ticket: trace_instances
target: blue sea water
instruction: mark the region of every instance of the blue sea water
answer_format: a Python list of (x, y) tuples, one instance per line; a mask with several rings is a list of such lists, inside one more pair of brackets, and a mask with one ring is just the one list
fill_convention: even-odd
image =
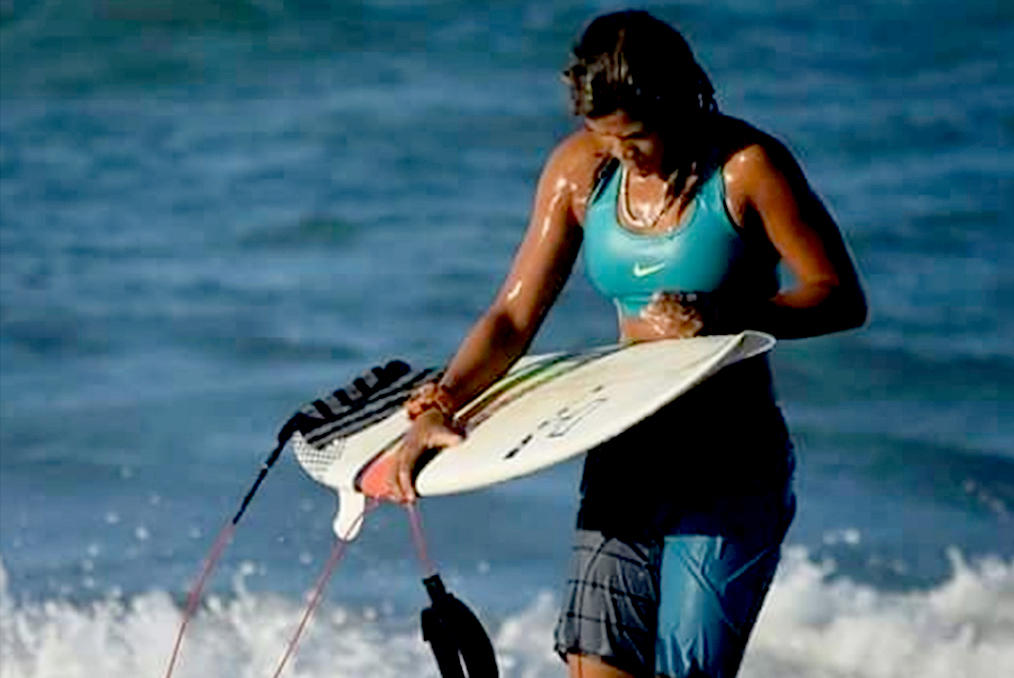
[[(551, 147), (574, 126), (557, 73), (581, 24), (617, 3), (568, 1), (258, 0), (0, 0), (0, 677), (160, 676), (165, 667), (186, 590), (217, 530), (232, 513), (293, 408), (394, 356), (430, 365), (444, 361), (494, 292), (522, 235), (537, 174)], [(774, 359), (779, 393), (797, 444), (800, 507), (783, 563), (744, 663), (743, 677), (1014, 676), (1014, 6), (993, 0), (860, 2), (692, 0), (647, 6), (682, 29), (715, 82), (721, 107), (786, 141), (840, 222), (866, 280), (873, 316), (862, 331), (780, 344)], [(505, 677), (562, 676), (550, 639), (575, 506), (578, 462), (483, 492), (422, 502), (430, 551), (453, 590), (475, 607), (491, 632)], [(284, 455), (244, 519), (185, 643), (179, 676), (261, 676), (273, 669), (330, 547), (334, 499)], [(437, 676), (416, 626), (425, 599), (404, 513), (389, 506), (372, 515), (341, 565), (289, 676)], [(616, 319), (578, 271), (537, 339), (536, 349), (572, 348), (614, 341)]]

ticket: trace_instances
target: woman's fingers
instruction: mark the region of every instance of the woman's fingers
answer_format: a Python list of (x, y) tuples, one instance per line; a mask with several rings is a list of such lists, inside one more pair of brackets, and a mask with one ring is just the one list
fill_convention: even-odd
[(441, 449), (459, 444), (463, 439), (461, 435), (446, 427), (442, 427), (432, 432), (427, 449)]
[(666, 292), (656, 292), (652, 297), (650, 303), (641, 310), (640, 317), (647, 322), (659, 338), (666, 337), (689, 337), (697, 335), (703, 328), (704, 323), (701, 314), (694, 306), (683, 299), (680, 295)]
[(462, 436), (443, 425), (425, 427), (422, 432), (413, 431), (407, 437), (397, 455), (397, 460), (391, 480), (391, 500), (399, 502), (413, 502), (418, 498), (414, 486), (415, 465), (424, 451), (434, 449), (438, 450), (458, 444), (463, 440)]
[(397, 470), (396, 483), (397, 501), (410, 503), (416, 501), (416, 495), (413, 482), (412, 475), (414, 463), (409, 463), (404, 460), (399, 465)]

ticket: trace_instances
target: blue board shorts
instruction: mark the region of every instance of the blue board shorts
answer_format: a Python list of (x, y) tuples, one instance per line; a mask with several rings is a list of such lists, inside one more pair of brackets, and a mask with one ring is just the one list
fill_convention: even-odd
[(737, 673), (747, 641), (775, 573), (785, 530), (769, 531), (767, 536), (726, 536), (710, 534), (676, 534), (653, 540), (633, 541), (582, 528), (576, 533), (563, 607), (555, 634), (555, 649), (564, 659), (567, 654), (591, 655), (637, 676), (732, 678)]

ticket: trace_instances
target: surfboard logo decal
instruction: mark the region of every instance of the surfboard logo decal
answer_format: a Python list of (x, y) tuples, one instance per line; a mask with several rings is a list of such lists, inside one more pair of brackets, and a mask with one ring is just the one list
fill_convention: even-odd
[(466, 432), (481, 424), (498, 411), (545, 383), (586, 365), (591, 364), (624, 348), (621, 344), (584, 354), (563, 354), (549, 357), (546, 361), (526, 367), (516, 379), (507, 378), (508, 384), (480, 397), (474, 405), (469, 405), (458, 418), (459, 423), (465, 426)]
[[(502, 457), (505, 461), (517, 456), (528, 444), (532, 442), (536, 433), (546, 438), (562, 438), (568, 434), (590, 414), (610, 400), (603, 396), (598, 396), (591, 400), (587, 400), (586, 398), (575, 402), (562, 408), (553, 416), (540, 422), (536, 428), (536, 432), (527, 434)], [(594, 396), (602, 391), (604, 387), (600, 385), (590, 391), (589, 396)]]
[(547, 436), (549, 438), (560, 438), (565, 436), (592, 413), (608, 401), (606, 397), (599, 397), (573, 409), (567, 407), (560, 410), (552, 421)]
[(513, 448), (504, 455), (504, 459), (510, 459), (517, 455), (533, 438), (533, 434), (528, 434)]

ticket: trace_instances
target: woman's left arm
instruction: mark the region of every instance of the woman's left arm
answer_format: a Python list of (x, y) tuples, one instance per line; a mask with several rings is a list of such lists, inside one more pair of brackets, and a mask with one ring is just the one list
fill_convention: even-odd
[(729, 330), (750, 328), (768, 332), (779, 338), (800, 338), (820, 335), (854, 328), (863, 324), (867, 316), (867, 304), (858, 273), (837, 225), (818, 197), (813, 193), (796, 161), (782, 145), (772, 139), (767, 143), (750, 145), (735, 154), (726, 165), (724, 171), (730, 211), (739, 218), (744, 229), (761, 229), (794, 275), (794, 284), (767, 301), (727, 310), (731, 316), (723, 318), (721, 308), (717, 320)]

